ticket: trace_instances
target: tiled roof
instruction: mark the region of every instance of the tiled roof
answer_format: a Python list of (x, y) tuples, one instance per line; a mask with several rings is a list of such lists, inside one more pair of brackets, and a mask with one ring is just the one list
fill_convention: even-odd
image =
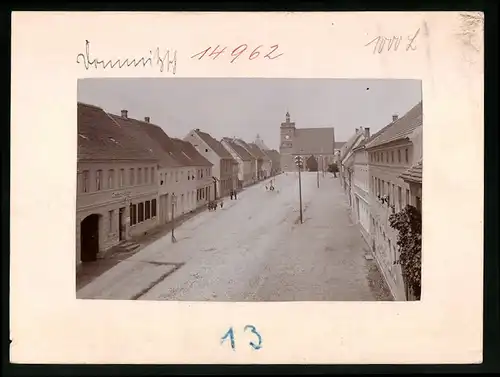
[(200, 154), (192, 144), (186, 141), (180, 140), (181, 139), (172, 138), (172, 140), (176, 146), (190, 161), (190, 165), (201, 166), (213, 166), (213, 164)]
[(77, 155), (78, 159), (105, 160), (158, 160), (153, 152), (133, 138), (130, 134), (112, 120), (104, 110), (95, 106), (82, 103), (77, 103), (78, 150)]
[(226, 143), (227, 143), (228, 147), (232, 149), (243, 161), (250, 161), (254, 159), (254, 157), (244, 148), (233, 141), (232, 139), (228, 138), (223, 138), (222, 140)]
[(112, 114), (107, 114), (115, 123), (119, 125), (135, 139), (144, 146), (150, 149), (159, 161), (162, 167), (178, 167), (186, 165), (185, 161), (178, 159), (173, 146), (169, 137), (159, 126), (131, 118), (127, 118)]
[(342, 160), (353, 147), (355, 143), (359, 138), (360, 136), (365, 135), (361, 132), (357, 131), (342, 147), (340, 151), (340, 159)]
[(222, 144), (207, 133), (201, 131), (197, 129), (192, 132), (196, 132), (199, 136), (217, 155), (222, 158), (232, 159), (231, 155)]
[(387, 127), (376, 137), (366, 144), (366, 148), (373, 148), (387, 143), (405, 138), (413, 132), (418, 127), (422, 125), (422, 102), (419, 102), (402, 117), (393, 122)]
[(414, 165), (400, 176), (403, 180), (412, 182), (421, 183), (422, 183), (422, 178), (423, 162), (421, 159), (419, 162)]
[(254, 143), (249, 143), (249, 147), (251, 148), (250, 152), (255, 156), (256, 156), (261, 159), (268, 161), (270, 161), (270, 158)]
[(293, 140), (293, 154), (333, 154), (335, 147), (334, 128), (305, 128), (301, 129), (297, 128), (295, 132)]
[(247, 143), (243, 140), (239, 138), (234, 138), (233, 141), (245, 149), (252, 157), (252, 158), (256, 159), (259, 157), (253, 153), (252, 154), (252, 149), (248, 143)]

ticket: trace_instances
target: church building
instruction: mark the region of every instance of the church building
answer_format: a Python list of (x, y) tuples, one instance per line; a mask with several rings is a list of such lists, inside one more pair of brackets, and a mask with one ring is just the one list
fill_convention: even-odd
[(294, 160), (294, 157), (298, 155), (304, 156), (304, 161), (313, 156), (318, 162), (318, 170), (327, 170), (329, 164), (335, 162), (335, 139), (333, 127), (323, 128), (295, 128), (295, 122), (290, 122), (290, 115), (287, 111), (285, 122), (281, 123), (280, 132), (280, 144), (281, 168), (284, 172), (297, 170)]

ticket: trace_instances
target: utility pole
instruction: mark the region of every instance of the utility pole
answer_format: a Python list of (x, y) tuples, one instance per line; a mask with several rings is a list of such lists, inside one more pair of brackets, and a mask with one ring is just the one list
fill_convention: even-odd
[(320, 187), (319, 180), (319, 162), (317, 165), (317, 185), (318, 189)]
[(300, 222), (303, 223), (303, 213), (302, 202), (301, 183), (301, 172), (303, 165), (303, 160), (302, 156), (296, 156), (295, 158), (295, 162), (298, 168), (299, 184), (299, 194), (300, 214)]
[(175, 208), (177, 199), (175, 194), (172, 194), (171, 213), (172, 218), (172, 222), (171, 237), (172, 243), (177, 243), (176, 238), (174, 234), (175, 224)]
[(212, 177), (214, 185), (214, 200), (217, 200), (217, 179), (214, 177)]

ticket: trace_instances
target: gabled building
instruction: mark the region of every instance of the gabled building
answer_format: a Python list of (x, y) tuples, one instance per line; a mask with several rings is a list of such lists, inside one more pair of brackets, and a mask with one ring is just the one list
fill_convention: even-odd
[(157, 174), (159, 159), (151, 147), (143, 145), (118, 124), (101, 108), (89, 104), (77, 103), (78, 144), (77, 161), (76, 229), (76, 261), (77, 269), (80, 263), (94, 261), (112, 247), (135, 236), (148, 231), (158, 225), (157, 199), (158, 195)]
[[(422, 165), (421, 142), (422, 118), (422, 101), (400, 118), (393, 116), (393, 121), (376, 136), (366, 143), (365, 148), (368, 158), (370, 183), (371, 231), (371, 246), (381, 270), (396, 300), (403, 300), (412, 299), (403, 280), (400, 265), (395, 264), (399, 257), (397, 243), (397, 232), (389, 226), (389, 215), (398, 212), (408, 204), (415, 203), (418, 208), (422, 197), (418, 196), (418, 181)], [(412, 193), (409, 181), (416, 178), (416, 189)]]
[(238, 163), (238, 179), (236, 187), (241, 188), (247, 186), (253, 182), (253, 173), (255, 170), (254, 164), (256, 160), (247, 150), (230, 138), (223, 138), (221, 141), (222, 145), (227, 149), (232, 156), (234, 160)]
[(217, 140), (207, 133), (204, 132), (199, 129), (192, 129), (184, 138), (184, 140), (192, 144), (200, 154), (213, 164), (212, 171), (212, 175), (214, 182), (214, 198), (227, 196), (233, 188), (234, 190), (237, 180), (236, 171), (235, 166), (237, 163), (226, 148)]
[(252, 164), (251, 162), (252, 168), (252, 182), (254, 182), (258, 181), (259, 177), (259, 172), (261, 168), (262, 164), (262, 158), (259, 162), (259, 158), (253, 153), (252, 152), (252, 147), (246, 142), (243, 139), (239, 138), (232, 138), (235, 143), (243, 148), (251, 155), (252, 159)]
[(340, 164), (339, 168), (341, 184), (347, 196), (348, 196), (349, 204), (352, 209), (353, 203), (353, 196), (352, 185), (354, 170), (354, 160), (353, 149), (357, 147), (362, 141), (367, 139), (370, 135), (370, 128), (355, 128), (355, 134), (344, 144), (340, 150), (340, 154), (339, 158)]
[(249, 148), (249, 152), (257, 159), (257, 179), (260, 180), (265, 179), (270, 176), (271, 168), (272, 163), (270, 157), (266, 155), (264, 151), (259, 148), (255, 143), (248, 143)]
[(213, 185), (212, 174), (212, 163), (204, 157), (195, 149), (193, 145), (186, 141), (178, 139), (173, 139), (174, 142), (178, 147), (190, 160), (190, 165), (196, 168), (192, 172), (191, 182), (194, 183), (193, 187), (196, 191), (196, 198), (197, 208), (207, 204), (212, 198)]

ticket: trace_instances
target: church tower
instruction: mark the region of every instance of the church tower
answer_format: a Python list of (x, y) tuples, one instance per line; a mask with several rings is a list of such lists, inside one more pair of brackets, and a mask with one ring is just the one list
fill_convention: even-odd
[(279, 150), (281, 157), (281, 169), (284, 171), (294, 171), (295, 169), (292, 153), (293, 151), (293, 145), (295, 133), (295, 122), (291, 122), (289, 113), (287, 110), (285, 122), (281, 123), (280, 132), (280, 145)]

